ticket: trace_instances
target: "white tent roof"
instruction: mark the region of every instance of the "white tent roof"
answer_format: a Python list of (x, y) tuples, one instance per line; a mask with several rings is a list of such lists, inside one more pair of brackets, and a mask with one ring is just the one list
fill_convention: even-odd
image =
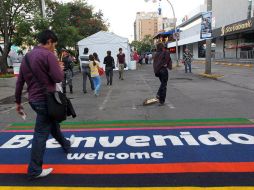
[(79, 46), (84, 45), (88, 45), (96, 43), (97, 44), (115, 44), (124, 43), (128, 43), (128, 38), (126, 38), (122, 37), (110, 32), (101, 31), (79, 41), (78, 44)]
[(129, 44), (128, 38), (126, 38), (122, 37), (110, 32), (101, 31), (79, 41), (78, 44), (80, 56), (84, 55), (83, 54), (84, 49), (86, 46), (89, 50), (89, 54), (95, 52), (97, 53), (101, 62), (100, 63), (102, 67), (103, 65), (103, 60), (106, 55), (106, 53), (109, 49), (112, 53), (111, 54), (115, 61), (116, 63), (117, 61), (117, 55), (119, 52), (119, 48), (123, 48), (123, 53), (125, 53), (126, 63), (130, 63), (130, 54), (131, 52)]

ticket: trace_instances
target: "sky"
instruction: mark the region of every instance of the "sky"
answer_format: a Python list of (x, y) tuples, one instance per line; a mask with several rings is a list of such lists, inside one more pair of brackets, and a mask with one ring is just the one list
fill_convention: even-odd
[[(93, 6), (95, 11), (102, 10), (104, 16), (104, 20), (108, 20), (107, 21), (110, 25), (109, 31), (123, 37), (129, 38), (130, 41), (132, 41), (134, 37), (134, 23), (136, 16), (136, 12), (154, 12), (158, 11), (159, 5), (159, 0), (155, 3), (153, 3), (153, 0), (150, 0), (146, 3), (145, 0), (87, 0), (88, 4)], [(191, 12), (199, 6), (204, 3), (204, 0), (170, 0), (174, 8), (176, 16), (179, 22), (186, 15)], [(162, 9), (162, 15), (166, 17), (173, 18), (172, 10), (170, 6), (167, 2), (167, 0), (161, 0), (160, 5)], [(72, 0), (57, 0), (64, 2), (69, 2)]]

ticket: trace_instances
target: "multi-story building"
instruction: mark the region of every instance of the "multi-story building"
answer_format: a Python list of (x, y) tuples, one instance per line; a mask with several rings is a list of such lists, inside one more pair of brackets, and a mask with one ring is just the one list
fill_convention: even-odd
[[(213, 27), (212, 36), (212, 55), (214, 59), (235, 59), (233, 60), (246, 59), (253, 60), (254, 56), (254, 0), (212, 0), (212, 29)], [(182, 54), (185, 48), (187, 48), (191, 50), (195, 59), (204, 59), (205, 57), (206, 47), (205, 40), (200, 38), (201, 23), (201, 19), (202, 13), (206, 11), (206, 6), (207, 0), (205, 0), (204, 5), (200, 6), (200, 10), (195, 14), (191, 17), (187, 19), (181, 24), (177, 27), (181, 29), (180, 40), (178, 41), (180, 58), (182, 57)], [(169, 48), (176, 46), (176, 42), (168, 43)]]
[(174, 27), (174, 19), (170, 19), (163, 17), (156, 12), (137, 12), (136, 17), (136, 19), (134, 23), (134, 40), (142, 40), (146, 35), (155, 36), (158, 32), (167, 30), (169, 28)]

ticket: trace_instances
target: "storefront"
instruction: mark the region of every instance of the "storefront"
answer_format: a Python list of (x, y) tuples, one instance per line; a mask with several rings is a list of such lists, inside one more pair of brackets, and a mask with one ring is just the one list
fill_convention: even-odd
[(216, 40), (216, 47), (215, 58), (220, 59), (253, 59), (254, 57), (254, 16), (253, 18), (244, 20), (236, 23), (232, 24), (213, 30), (213, 36)]

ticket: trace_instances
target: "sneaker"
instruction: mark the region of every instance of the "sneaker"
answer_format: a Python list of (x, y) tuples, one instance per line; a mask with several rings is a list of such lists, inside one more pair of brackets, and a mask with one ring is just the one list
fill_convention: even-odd
[(70, 145), (71, 146), (74, 144), (75, 140), (75, 135), (71, 135), (70, 139), (69, 137)]
[(53, 170), (53, 168), (49, 168), (47, 169), (43, 169), (40, 175), (39, 175), (33, 178), (42, 178), (48, 176)]

